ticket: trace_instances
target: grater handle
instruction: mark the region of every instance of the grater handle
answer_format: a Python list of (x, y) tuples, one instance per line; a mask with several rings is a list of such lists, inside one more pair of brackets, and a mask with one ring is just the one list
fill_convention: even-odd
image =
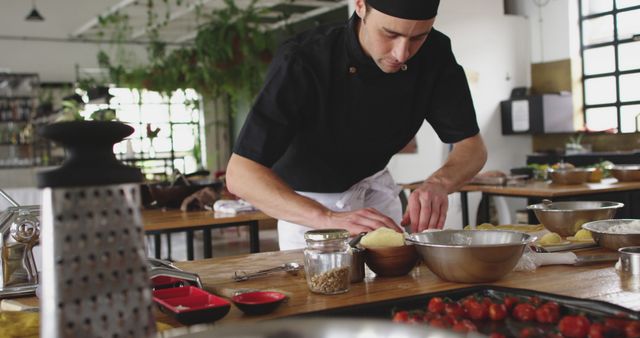
[(0, 190), (0, 196), (4, 197), (7, 201), (15, 207), (20, 207), (20, 205), (14, 200), (5, 192), (1, 189)]

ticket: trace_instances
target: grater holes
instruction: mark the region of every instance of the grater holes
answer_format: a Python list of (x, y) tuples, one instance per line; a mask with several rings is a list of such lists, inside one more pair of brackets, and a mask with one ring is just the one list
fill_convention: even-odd
[(135, 332), (133, 330), (130, 330), (128, 331), (129, 337), (135, 337)]
[(127, 211), (128, 215), (132, 215), (133, 213), (133, 209), (131, 208), (127, 208)]
[(100, 196), (100, 191), (96, 189), (96, 190), (93, 191), (93, 196), (97, 198)]
[(120, 188), (119, 190), (118, 188), (118, 192), (120, 196), (125, 196), (125, 192), (124, 189)]
[(113, 272), (112, 270), (112, 274), (113, 278), (117, 280), (119, 277), (119, 272), (118, 270), (114, 270)]
[(81, 302), (80, 298), (76, 298), (74, 299), (74, 303), (76, 306), (80, 306)]
[(86, 198), (86, 194), (84, 190), (82, 190), (78, 192), (78, 197), (82, 199), (85, 199)]
[(66, 243), (70, 243), (72, 239), (71, 235), (66, 235), (65, 237), (65, 241)]
[(103, 217), (107, 217), (108, 215), (108, 213), (106, 209), (103, 209), (101, 212), (101, 216)]
[(124, 228), (123, 231), (124, 235), (128, 236), (130, 233), (130, 232), (129, 228)]
[(88, 257), (91, 262), (95, 262), (96, 258), (95, 254), (91, 253)]
[(112, 197), (113, 196), (113, 192), (109, 189), (108, 190), (107, 188), (106, 193), (108, 197)]
[(64, 264), (64, 260), (63, 258), (59, 258), (56, 260), (56, 264), (58, 265), (62, 265)]
[(62, 214), (60, 214), (56, 216), (56, 220), (59, 222), (62, 222), (64, 220), (64, 216), (63, 218)]
[(78, 214), (74, 213), (71, 215), (71, 218), (75, 221), (77, 221), (79, 218)]
[(125, 253), (124, 249), (118, 249), (118, 254), (122, 259), (125, 255)]
[(63, 309), (65, 305), (64, 302), (60, 302), (56, 305), (58, 305), (58, 309), (62, 310)]
[(89, 277), (86, 275), (85, 274), (82, 278), (82, 280), (84, 284), (88, 284), (89, 282)]
[(69, 321), (68, 323), (67, 321), (67, 328), (69, 329), (73, 329), (75, 325), (74, 322)]
[(110, 260), (110, 253), (108, 252), (104, 252), (101, 256), (101, 261), (106, 264), (108, 264)]
[(91, 219), (93, 219), (94, 215), (92, 211), (90, 211), (86, 213), (86, 218)]
[(97, 301), (97, 297), (96, 295), (92, 295), (90, 298), (93, 303), (96, 303)]
[(114, 212), (116, 216), (120, 217), (121, 213), (119, 209), (115, 209)]
[(69, 200), (71, 199), (71, 193), (67, 191), (67, 192), (64, 193), (64, 199)]
[(66, 286), (70, 288), (73, 284), (73, 280), (71, 279), (67, 279), (65, 282), (65, 284), (68, 285)]

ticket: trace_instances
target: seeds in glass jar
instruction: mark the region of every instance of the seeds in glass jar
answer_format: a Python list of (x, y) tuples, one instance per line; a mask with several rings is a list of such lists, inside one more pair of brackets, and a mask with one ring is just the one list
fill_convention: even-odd
[(330, 294), (342, 292), (347, 290), (349, 286), (349, 278), (350, 267), (342, 267), (340, 268), (334, 269), (317, 275), (311, 276), (311, 290), (319, 293)]

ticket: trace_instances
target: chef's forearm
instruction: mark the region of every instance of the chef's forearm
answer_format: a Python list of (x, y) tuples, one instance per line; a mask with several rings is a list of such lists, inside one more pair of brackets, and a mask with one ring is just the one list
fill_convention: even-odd
[(487, 153), (486, 148), (480, 134), (474, 136), (463, 140), (455, 144), (444, 165), (430, 176), (423, 184), (438, 184), (444, 187), (448, 193), (452, 193), (456, 191), (465, 184), (481, 170), (487, 159)]
[(270, 169), (258, 163), (233, 153), (227, 167), (226, 178), (227, 187), (231, 193), (247, 201), (265, 213), (275, 218), (285, 220), (297, 224), (318, 228), (322, 227), (327, 221), (330, 211), (319, 203), (296, 193)]

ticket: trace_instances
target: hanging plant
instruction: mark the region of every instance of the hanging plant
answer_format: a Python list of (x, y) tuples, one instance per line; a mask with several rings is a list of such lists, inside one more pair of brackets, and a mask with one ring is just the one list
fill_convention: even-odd
[[(233, 101), (256, 93), (262, 82), (264, 72), (271, 58), (271, 51), (274, 43), (271, 33), (260, 28), (261, 19), (268, 10), (256, 7), (254, 0), (245, 8), (238, 7), (233, 0), (224, 0), (226, 7), (207, 14), (203, 13), (201, 8), (196, 8), (203, 23), (198, 27), (196, 36), (192, 44), (172, 48), (158, 38), (157, 26), (167, 24), (159, 22), (154, 11), (148, 10), (148, 35), (151, 39), (148, 48), (148, 62), (143, 65), (130, 67), (131, 62), (124, 63), (115, 61), (103, 50), (97, 55), (100, 66), (108, 70), (109, 81), (119, 86), (158, 91), (168, 94), (178, 89), (193, 88), (204, 96), (221, 97), (229, 96)], [(130, 26), (124, 22), (129, 18), (120, 14), (112, 18), (105, 18), (100, 22), (106, 27), (130, 31)], [(148, 0), (148, 9), (153, 7), (152, 1)]]

